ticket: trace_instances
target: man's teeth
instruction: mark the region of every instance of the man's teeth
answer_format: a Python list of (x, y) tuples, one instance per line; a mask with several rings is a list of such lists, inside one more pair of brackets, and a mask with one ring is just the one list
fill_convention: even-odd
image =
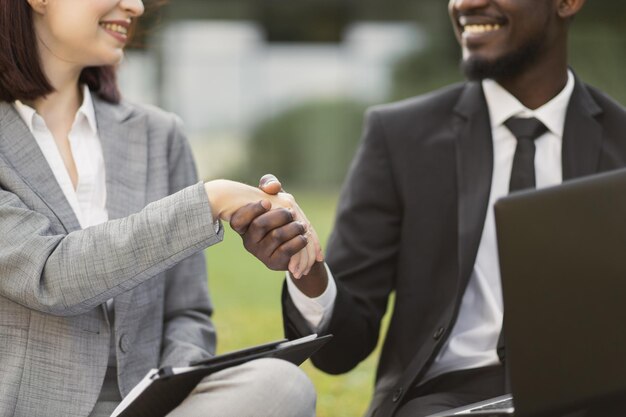
[(475, 33), (482, 33), (494, 31), (499, 29), (502, 27), (498, 24), (473, 24), (471, 25), (465, 25), (464, 28), (464, 32), (472, 34)]
[(108, 30), (110, 30), (119, 33), (123, 35), (127, 35), (128, 31), (129, 30), (125, 27), (118, 24), (110, 23), (101, 23), (101, 26)]

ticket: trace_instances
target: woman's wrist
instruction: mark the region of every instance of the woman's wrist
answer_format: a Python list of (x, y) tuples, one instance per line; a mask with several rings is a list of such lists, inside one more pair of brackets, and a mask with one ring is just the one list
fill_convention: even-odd
[(258, 201), (267, 198), (271, 200), (273, 196), (268, 195), (259, 189), (239, 182), (222, 179), (218, 179), (209, 181), (205, 183), (205, 190), (211, 206), (214, 217), (225, 221), (229, 221), (233, 213), (238, 209), (246, 204)]
[(225, 206), (228, 201), (228, 180), (218, 179), (209, 181), (204, 184), (206, 194), (210, 204), (214, 218), (224, 220), (224, 212), (226, 208)]

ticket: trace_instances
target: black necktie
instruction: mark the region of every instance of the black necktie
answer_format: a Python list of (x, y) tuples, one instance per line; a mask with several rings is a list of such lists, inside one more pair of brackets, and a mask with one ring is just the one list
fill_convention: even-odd
[(535, 147), (534, 140), (547, 131), (546, 125), (534, 118), (518, 118), (514, 117), (506, 120), (505, 125), (517, 139), (517, 145), (512, 166), (509, 188), (509, 192), (535, 187), (535, 170), (534, 165)]
[[(543, 123), (534, 118), (521, 118), (513, 117), (504, 122), (505, 125), (517, 139), (517, 144), (513, 161), (509, 186), (509, 192), (530, 188), (535, 188), (535, 169), (534, 165), (535, 149), (535, 145), (534, 140), (546, 132), (547, 128)], [(498, 339), (497, 352), (500, 362), (504, 362), (505, 356), (504, 331), (503, 328)]]

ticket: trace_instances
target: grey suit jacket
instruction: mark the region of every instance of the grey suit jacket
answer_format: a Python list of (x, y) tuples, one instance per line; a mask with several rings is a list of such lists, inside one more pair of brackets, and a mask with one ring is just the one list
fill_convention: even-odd
[(210, 318), (212, 308), (209, 298), (203, 249), (221, 240), (221, 230), (216, 234), (211, 210), (202, 184), (198, 183), (190, 150), (176, 117), (154, 108), (134, 106), (126, 103), (112, 105), (93, 97), (106, 167), (107, 205), (110, 221), (82, 230), (33, 137), (11, 105), (0, 102), (0, 417), (85, 417), (89, 414), (99, 394), (107, 364), (111, 329), (102, 306), (110, 297), (115, 299), (115, 328), (119, 387), (124, 396), (151, 368), (166, 365), (180, 365), (209, 356), (214, 352), (215, 334)]
[[(326, 372), (341, 373), (350, 370), (371, 353), (377, 344), (381, 321), (393, 292), (395, 296), (391, 319), (382, 350), (377, 372), (375, 393), (367, 416), (391, 417), (410, 388), (419, 382), (445, 342), (456, 321), (461, 300), (473, 269), (488, 206), (493, 164), (492, 136), (488, 111), (480, 83), (470, 82), (449, 87), (433, 93), (401, 102), (374, 108), (369, 112), (363, 140), (352, 166), (340, 199), (335, 227), (328, 245), (327, 261), (337, 281), (338, 293), (328, 332), (334, 334), (334, 339), (312, 357), (314, 364)], [(577, 80), (567, 111), (562, 148), (563, 178), (568, 179), (626, 166), (626, 109), (600, 92)], [(309, 328), (289, 297), (284, 295), (285, 330), (288, 336), (293, 337), (309, 333)]]

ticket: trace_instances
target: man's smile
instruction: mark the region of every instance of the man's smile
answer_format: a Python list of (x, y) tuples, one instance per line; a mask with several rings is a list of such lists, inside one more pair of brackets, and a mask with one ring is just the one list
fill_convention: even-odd
[(506, 25), (506, 19), (483, 15), (460, 15), (456, 21), (461, 38), (465, 46), (471, 46), (470, 44), (474, 42), (482, 42), (488, 37), (501, 31)]
[(467, 25), (462, 27), (464, 33), (472, 34), (477, 33), (482, 33), (491, 32), (497, 30), (498, 30), (502, 27), (498, 24), (487, 24), (483, 25), (479, 24), (474, 24), (472, 25)]

